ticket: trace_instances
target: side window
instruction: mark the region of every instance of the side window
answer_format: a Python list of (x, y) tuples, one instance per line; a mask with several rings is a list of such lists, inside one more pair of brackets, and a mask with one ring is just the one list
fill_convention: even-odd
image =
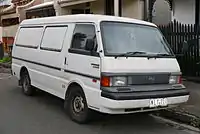
[(16, 46), (26, 47), (33, 48), (37, 48), (39, 45), (41, 41), (43, 29), (43, 27), (22, 27), (21, 29), (20, 27), (19, 33), (16, 40)]
[(97, 44), (95, 30), (95, 26), (90, 24), (77, 24), (74, 31), (73, 38), (71, 46), (71, 48), (79, 50), (82, 50), (87, 51), (86, 44), (87, 39), (90, 39), (94, 41), (95, 45), (95, 51), (97, 48)]
[(62, 50), (63, 42), (66, 34), (67, 28), (67, 26), (50, 26), (46, 27), (43, 38), (41, 45), (41, 49), (45, 50), (54, 51), (58, 51), (58, 52)]

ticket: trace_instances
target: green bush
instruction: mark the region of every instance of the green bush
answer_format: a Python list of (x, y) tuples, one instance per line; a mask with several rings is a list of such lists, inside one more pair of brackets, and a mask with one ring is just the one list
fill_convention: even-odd
[(9, 57), (5, 57), (2, 59), (0, 59), (0, 63), (4, 63), (12, 61), (11, 60), (11, 58)]

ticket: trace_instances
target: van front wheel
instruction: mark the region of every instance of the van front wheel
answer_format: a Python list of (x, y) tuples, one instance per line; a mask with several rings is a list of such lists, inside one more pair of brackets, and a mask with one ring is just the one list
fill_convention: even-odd
[(87, 105), (86, 99), (84, 94), (80, 87), (76, 86), (75, 85), (71, 91), (70, 91), (69, 95), (65, 100), (65, 109), (70, 117), (71, 119), (72, 120), (78, 123), (83, 124), (88, 122), (90, 117), (90, 112), (91, 112)]

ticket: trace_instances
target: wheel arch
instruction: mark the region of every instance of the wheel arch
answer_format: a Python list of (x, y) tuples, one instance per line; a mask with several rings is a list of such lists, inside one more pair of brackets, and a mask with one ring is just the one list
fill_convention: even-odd
[(19, 77), (19, 85), (23, 84), (21, 82), (21, 80), (23, 73), (26, 73), (24, 72), (28, 73), (28, 74), (30, 78), (30, 75), (27, 67), (23, 65), (20, 70)]
[(24, 72), (27, 72), (28, 74), (28, 70), (26, 66), (22, 66), (20, 70), (20, 80)]
[(84, 88), (83, 90), (83, 85), (79, 83), (81, 82), (74, 81), (71, 81), (68, 85), (65, 92), (65, 98), (68, 98), (71, 90), (74, 88), (72, 87), (79, 87), (84, 94), (85, 96)]

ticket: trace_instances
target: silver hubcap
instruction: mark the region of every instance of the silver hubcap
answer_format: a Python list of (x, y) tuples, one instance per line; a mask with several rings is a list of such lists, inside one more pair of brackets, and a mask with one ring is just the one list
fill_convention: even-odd
[(77, 113), (81, 112), (84, 108), (83, 98), (80, 96), (76, 96), (73, 103), (74, 111)]
[(23, 83), (23, 87), (25, 92), (26, 91), (27, 92), (29, 88), (29, 81), (27, 77), (25, 77)]

